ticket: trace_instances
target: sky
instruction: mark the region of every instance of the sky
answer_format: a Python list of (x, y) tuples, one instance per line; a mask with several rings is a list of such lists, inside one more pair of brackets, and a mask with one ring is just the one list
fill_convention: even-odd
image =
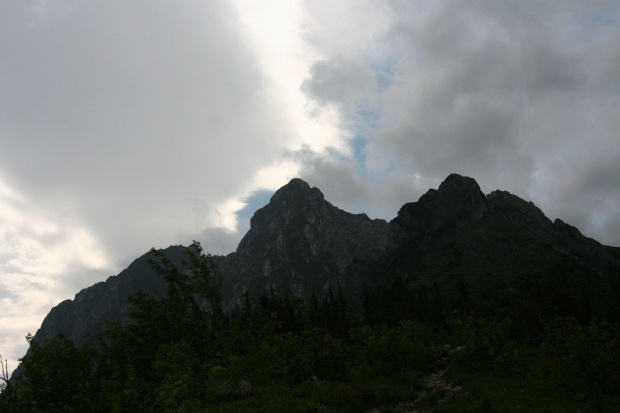
[(533, 202), (551, 219), (558, 217), (602, 243), (620, 247), (620, 1), (572, 0), (439, 0), (269, 0), (192, 0), (166, 1), (25, 0), (1, 2), (0, 11), (0, 353), (12, 369), (28, 347), (23, 336), (37, 330), (50, 308), (89, 286), (119, 272), (145, 251), (198, 240), (209, 253), (224, 254), (234, 251), (256, 209), (266, 204), (275, 190), (297, 176), (322, 190), (327, 200), (345, 210), (391, 220), (404, 203), (414, 201), (454, 172), (475, 178), (485, 193), (501, 188)]

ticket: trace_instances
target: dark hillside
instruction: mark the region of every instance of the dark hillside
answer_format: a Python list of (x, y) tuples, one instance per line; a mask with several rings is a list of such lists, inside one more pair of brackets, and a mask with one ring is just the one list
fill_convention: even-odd
[[(462, 279), (470, 289), (476, 308), (489, 311), (506, 290), (517, 287), (520, 277), (531, 272), (544, 279), (547, 275), (558, 272), (567, 277), (568, 284), (577, 289), (584, 285), (597, 297), (604, 297), (610, 275), (619, 267), (620, 261), (612, 249), (582, 235), (576, 228), (557, 219), (553, 223), (533, 204), (504, 191), (495, 191), (485, 197), (473, 179), (451, 174), (436, 190), (430, 190), (416, 202), (405, 204), (390, 225), (389, 251), (385, 259), (377, 266), (376, 282), (386, 284), (399, 275), (411, 285), (438, 283), (442, 290), (450, 296), (456, 296), (457, 280)], [(597, 299), (598, 310), (602, 312), (608, 303)]]
[[(255, 297), (272, 291), (281, 297), (286, 295), (308, 297), (313, 291), (320, 298), (326, 290), (341, 290), (353, 308), (360, 308), (362, 286), (369, 282), (378, 288), (388, 287), (399, 276), (411, 287), (437, 285), (446, 302), (454, 301), (458, 295), (459, 279), (470, 292), (474, 309), (485, 312), (491, 311), (505, 293), (520, 289), (522, 276), (532, 274), (543, 282), (552, 274), (559, 274), (564, 286), (577, 296), (580, 290), (593, 299), (595, 314), (602, 314), (613, 305), (610, 286), (620, 267), (620, 248), (604, 246), (582, 235), (578, 229), (559, 220), (551, 221), (533, 204), (504, 191), (495, 191), (485, 197), (475, 180), (452, 173), (437, 189), (431, 189), (417, 201), (405, 204), (391, 222), (370, 219), (364, 214), (349, 214), (327, 202), (320, 190), (299, 179), (294, 179), (275, 193), (267, 206), (258, 210), (251, 219), (251, 227), (233, 254), (212, 257), (222, 275), (224, 307), (230, 309), (240, 305), (246, 292)], [(147, 255), (139, 258), (120, 274), (86, 289), (52, 309), (35, 336), (35, 341), (42, 342), (61, 332), (74, 343), (81, 344), (84, 336), (102, 330), (109, 319), (126, 323), (129, 306), (125, 299), (139, 290), (158, 298), (165, 294), (165, 283), (146, 265)], [(186, 258), (183, 247), (173, 246), (162, 251), (177, 264)]]
[(559, 219), (551, 221), (533, 204), (501, 190), (484, 196), (475, 180), (454, 174), (416, 201), (404, 205), (391, 223), (348, 213), (328, 203), (319, 190), (296, 178), (275, 193), (268, 205), (254, 213), (251, 227), (233, 254), (213, 257), (203, 254), (199, 243), (187, 248), (176, 246), (142, 255), (120, 274), (84, 290), (51, 310), (30, 345), (30, 350), (0, 396), (0, 412), (76, 411), (205, 412), (267, 411), (332, 412), (389, 411), (397, 412), (560, 411), (620, 411), (620, 248), (604, 246)]

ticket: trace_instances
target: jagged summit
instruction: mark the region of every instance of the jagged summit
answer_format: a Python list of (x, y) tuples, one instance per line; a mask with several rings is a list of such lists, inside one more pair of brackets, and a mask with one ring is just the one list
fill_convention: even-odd
[(307, 182), (300, 178), (293, 178), (285, 185), (276, 191), (274, 195), (275, 196), (278, 194), (292, 194), (299, 191), (304, 192), (308, 192), (312, 190)]
[(276, 191), (274, 195), (272, 196), (271, 201), (274, 202), (291, 197), (303, 196), (307, 196), (312, 194), (321, 198), (324, 198), (323, 194), (318, 188), (314, 187), (311, 188), (309, 184), (303, 180), (299, 178), (293, 178), (285, 185)]
[(397, 248), (404, 242), (419, 239), (433, 229), (449, 227), (478, 222), (484, 217), (487, 211), (487, 201), (478, 184), (474, 179), (452, 173), (440, 185), (438, 189), (429, 189), (418, 201), (405, 204), (399, 211), (396, 218), (390, 223), (389, 242), (389, 249)]
[(387, 243), (388, 222), (381, 220), (372, 220), (364, 214), (351, 214), (340, 209), (325, 200), (321, 190), (311, 187), (301, 179), (295, 178), (275, 193), (268, 204), (257, 211), (251, 219), (251, 228), (241, 241), (234, 256), (226, 265), (234, 266), (235, 275), (224, 283), (225, 294), (239, 298), (245, 290), (257, 295), (266, 289), (272, 289), (276, 292), (303, 295), (314, 289), (319, 294), (328, 286), (336, 287), (348, 285), (355, 281), (347, 277), (350, 264), (355, 260), (371, 257), (377, 258), (384, 250)]
[(307, 210), (311, 205), (315, 208), (320, 208), (322, 204), (330, 204), (324, 200), (324, 195), (318, 188), (314, 187), (311, 188), (309, 184), (299, 178), (293, 178), (289, 183), (277, 190), (271, 198), (269, 204), (264, 207), (257, 210), (250, 220), (250, 227), (254, 228), (263, 224), (266, 219), (270, 221), (274, 219), (273, 214), (286, 215), (289, 221), (293, 216)]
[(462, 193), (467, 191), (474, 192), (482, 192), (477, 182), (472, 178), (464, 176), (454, 173), (452, 173), (441, 183), (438, 189), (439, 192), (455, 192)]
[(451, 204), (458, 204), (461, 216), (465, 216), (473, 222), (477, 222), (481, 220), (486, 213), (487, 209), (486, 202), (486, 197), (478, 184), (473, 178), (461, 176), (453, 173), (444, 180), (438, 188), (437, 193), (445, 197), (444, 202)]

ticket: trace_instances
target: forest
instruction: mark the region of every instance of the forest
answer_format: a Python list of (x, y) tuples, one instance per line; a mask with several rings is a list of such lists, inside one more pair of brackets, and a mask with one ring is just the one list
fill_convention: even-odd
[(221, 277), (210, 256), (196, 242), (187, 251), (186, 271), (178, 268), (163, 254), (152, 249), (150, 265), (167, 282), (167, 296), (157, 299), (140, 292), (131, 296), (130, 324), (109, 323), (105, 330), (91, 337), (88, 344), (77, 347), (61, 334), (40, 344), (29, 335), (30, 350), (22, 360), (23, 374), (8, 380), (8, 367), (3, 364), (0, 404), (0, 413), (38, 412), (378, 412), (432, 411), (436, 412), (527, 411), (561, 412), (620, 411), (620, 273), (609, 281), (610, 304), (603, 313), (595, 313), (589, 291), (570, 284), (560, 271), (540, 275), (529, 271), (521, 275), (518, 286), (502, 294), (493, 311), (480, 313), (462, 277), (455, 281), (456, 296), (445, 296), (437, 284), (411, 286), (398, 276), (388, 288), (366, 284), (361, 292), (361, 310), (353, 309), (341, 289), (311, 292), (305, 297), (279, 296), (274, 290), (257, 298), (245, 295), (242, 305), (226, 312), (222, 305)]

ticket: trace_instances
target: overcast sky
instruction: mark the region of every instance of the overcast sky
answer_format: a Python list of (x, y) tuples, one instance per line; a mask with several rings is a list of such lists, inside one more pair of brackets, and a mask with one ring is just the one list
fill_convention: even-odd
[(620, 246), (620, 1), (547, 0), (542, 1), (271, 0), (263, 3), (250, 0), (132, 0), (26, 0), (1, 2), (0, 13), (0, 352), (13, 368), (26, 349), (25, 333), (35, 332), (51, 307), (119, 271), (150, 248), (201, 241), (206, 250), (218, 255), (234, 251), (253, 211), (266, 203), (273, 191), (297, 175), (322, 190), (329, 201), (342, 209), (390, 220), (404, 202), (413, 201), (454, 171), (475, 178), (485, 193), (501, 188), (536, 203), (551, 219), (558, 217), (605, 244)]

